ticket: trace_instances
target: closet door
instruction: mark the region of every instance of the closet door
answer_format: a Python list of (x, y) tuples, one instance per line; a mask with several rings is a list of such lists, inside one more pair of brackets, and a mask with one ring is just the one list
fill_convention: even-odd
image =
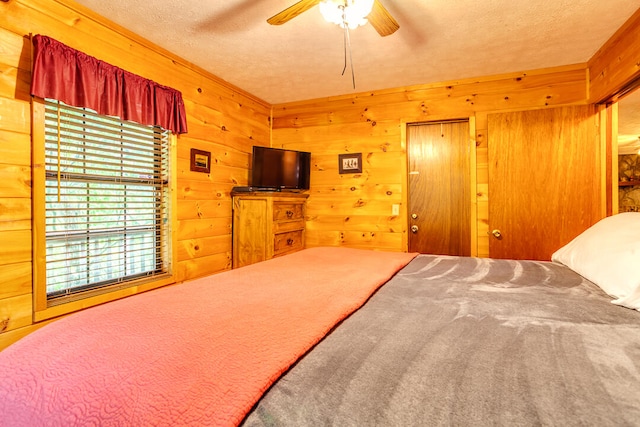
[(409, 251), (414, 252), (445, 255), (470, 255), (471, 247), (470, 220), (470, 141), (468, 121), (456, 122), (428, 123), (409, 125), (407, 129), (409, 178)]
[(603, 217), (604, 211), (601, 190), (599, 141), (595, 106), (576, 106), (562, 108), (495, 114), (488, 115), (489, 195), (489, 208), (490, 256), (494, 258), (549, 260), (553, 252)]

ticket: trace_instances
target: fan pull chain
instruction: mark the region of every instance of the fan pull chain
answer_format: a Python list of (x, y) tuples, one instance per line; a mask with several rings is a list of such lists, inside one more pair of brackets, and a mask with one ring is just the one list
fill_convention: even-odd
[(347, 67), (347, 46), (348, 40), (347, 42), (348, 36), (348, 30), (346, 26), (344, 27), (343, 36), (344, 56), (344, 66), (341, 75), (343, 75), (343, 77)]
[(344, 43), (344, 65), (342, 73), (343, 77), (346, 70), (347, 64), (347, 50), (348, 48), (349, 61), (351, 70), (353, 90), (356, 88), (355, 80), (355, 76), (352, 57), (352, 52), (351, 48), (349, 28), (346, 19), (345, 7), (342, 7), (343, 14), (342, 19), (343, 17), (344, 37), (343, 39)]

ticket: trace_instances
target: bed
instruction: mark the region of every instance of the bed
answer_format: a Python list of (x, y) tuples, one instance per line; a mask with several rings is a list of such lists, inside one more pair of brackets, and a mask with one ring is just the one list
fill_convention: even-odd
[(0, 425), (242, 425), (247, 426), (388, 425), (640, 425), (640, 213), (625, 213), (603, 220), (554, 254), (554, 262), (519, 261), (378, 252), (343, 248), (313, 248), (265, 262), (96, 307), (41, 328), (0, 353)]

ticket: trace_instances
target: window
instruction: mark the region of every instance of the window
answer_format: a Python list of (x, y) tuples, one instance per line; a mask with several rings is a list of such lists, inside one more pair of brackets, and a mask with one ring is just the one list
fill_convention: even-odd
[(158, 127), (142, 125), (98, 114), (88, 109), (71, 107), (56, 101), (44, 100), (44, 205), (45, 263), (40, 267), (44, 272), (47, 307), (135, 285), (145, 280), (155, 280), (170, 274), (172, 260), (169, 170), (170, 132)]

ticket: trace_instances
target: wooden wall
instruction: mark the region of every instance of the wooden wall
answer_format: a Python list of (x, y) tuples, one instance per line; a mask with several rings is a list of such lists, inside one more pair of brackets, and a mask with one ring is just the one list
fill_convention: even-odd
[(591, 103), (600, 103), (609, 100), (612, 96), (618, 94), (635, 82), (635, 86), (640, 85), (640, 36), (640, 8), (614, 34), (596, 53), (588, 62), (590, 77), (590, 90), (589, 99)]
[[(603, 46), (587, 63), (549, 69), (392, 89), (277, 105), (273, 106), (272, 146), (312, 151), (313, 155), (311, 196), (308, 203), (307, 246), (334, 245), (403, 251), (407, 249), (406, 174), (406, 141), (405, 128), (407, 123), (467, 118), (475, 129), (476, 154), (472, 161), (474, 189), (472, 204), (472, 255), (489, 256), (488, 211), (490, 192), (488, 186), (487, 115), (491, 113), (536, 109), (604, 102), (634, 82), (640, 83), (640, 9)], [(363, 173), (358, 175), (338, 175), (337, 154), (362, 151), (364, 163)], [(603, 162), (611, 162), (611, 117), (604, 117), (602, 122)], [(400, 215), (392, 215), (392, 204), (401, 204)], [(604, 198), (611, 198), (611, 184)]]
[[(406, 123), (469, 118), (475, 131), (469, 142), (476, 145), (474, 206), (477, 255), (488, 255), (487, 223), (489, 194), (487, 170), (487, 117), (489, 113), (582, 104), (595, 100), (588, 89), (590, 83), (599, 100), (638, 75), (638, 31), (640, 20), (638, 12), (589, 63), (549, 69), (385, 90), (272, 106), (98, 16), (68, 0), (11, 0), (0, 4), (0, 348), (35, 329), (32, 323), (31, 180), (30, 46), (29, 33), (46, 35), (124, 69), (182, 91), (187, 108), (189, 133), (178, 138), (178, 279), (182, 280), (228, 269), (231, 264), (231, 186), (247, 184), (251, 145), (270, 145), (270, 117), (272, 113), (273, 130), (271, 146), (310, 150), (313, 154), (312, 188), (307, 214), (307, 246), (339, 245), (401, 251), (406, 249)], [(364, 152), (364, 173), (356, 175), (338, 175), (337, 154), (350, 152)], [(211, 175), (189, 172), (189, 152), (192, 147), (212, 152), (213, 167)], [(392, 205), (401, 204), (400, 215), (392, 215)], [(611, 59), (622, 58), (620, 70)]]
[[(137, 36), (112, 24), (70, 1), (36, 0), (12, 0), (0, 6), (0, 348), (32, 330), (31, 223), (31, 161), (30, 62), (31, 54), (30, 33), (47, 35), (88, 54), (182, 92), (186, 107), (189, 133), (178, 137), (177, 198), (178, 234), (178, 255), (177, 276), (180, 281), (229, 269), (231, 264), (231, 207), (230, 190), (235, 185), (246, 185), (248, 178), (249, 154), (253, 145), (269, 145), (270, 105), (256, 98)], [(190, 151), (191, 147), (212, 152), (212, 171), (209, 175), (190, 171)]]
[[(487, 113), (545, 108), (587, 103), (587, 68), (585, 63), (563, 67), (387, 90), (277, 105), (273, 107), (272, 146), (312, 151), (312, 186), (307, 208), (307, 246), (325, 245), (359, 247), (387, 250), (403, 251), (407, 249), (406, 174), (406, 123), (470, 118), (475, 128), (475, 187), (473, 203), (475, 223), (473, 255), (488, 256), (488, 207), (489, 195), (487, 165)], [(338, 172), (338, 153), (363, 152), (363, 174), (341, 176)], [(400, 215), (392, 215), (392, 204), (401, 204)]]

